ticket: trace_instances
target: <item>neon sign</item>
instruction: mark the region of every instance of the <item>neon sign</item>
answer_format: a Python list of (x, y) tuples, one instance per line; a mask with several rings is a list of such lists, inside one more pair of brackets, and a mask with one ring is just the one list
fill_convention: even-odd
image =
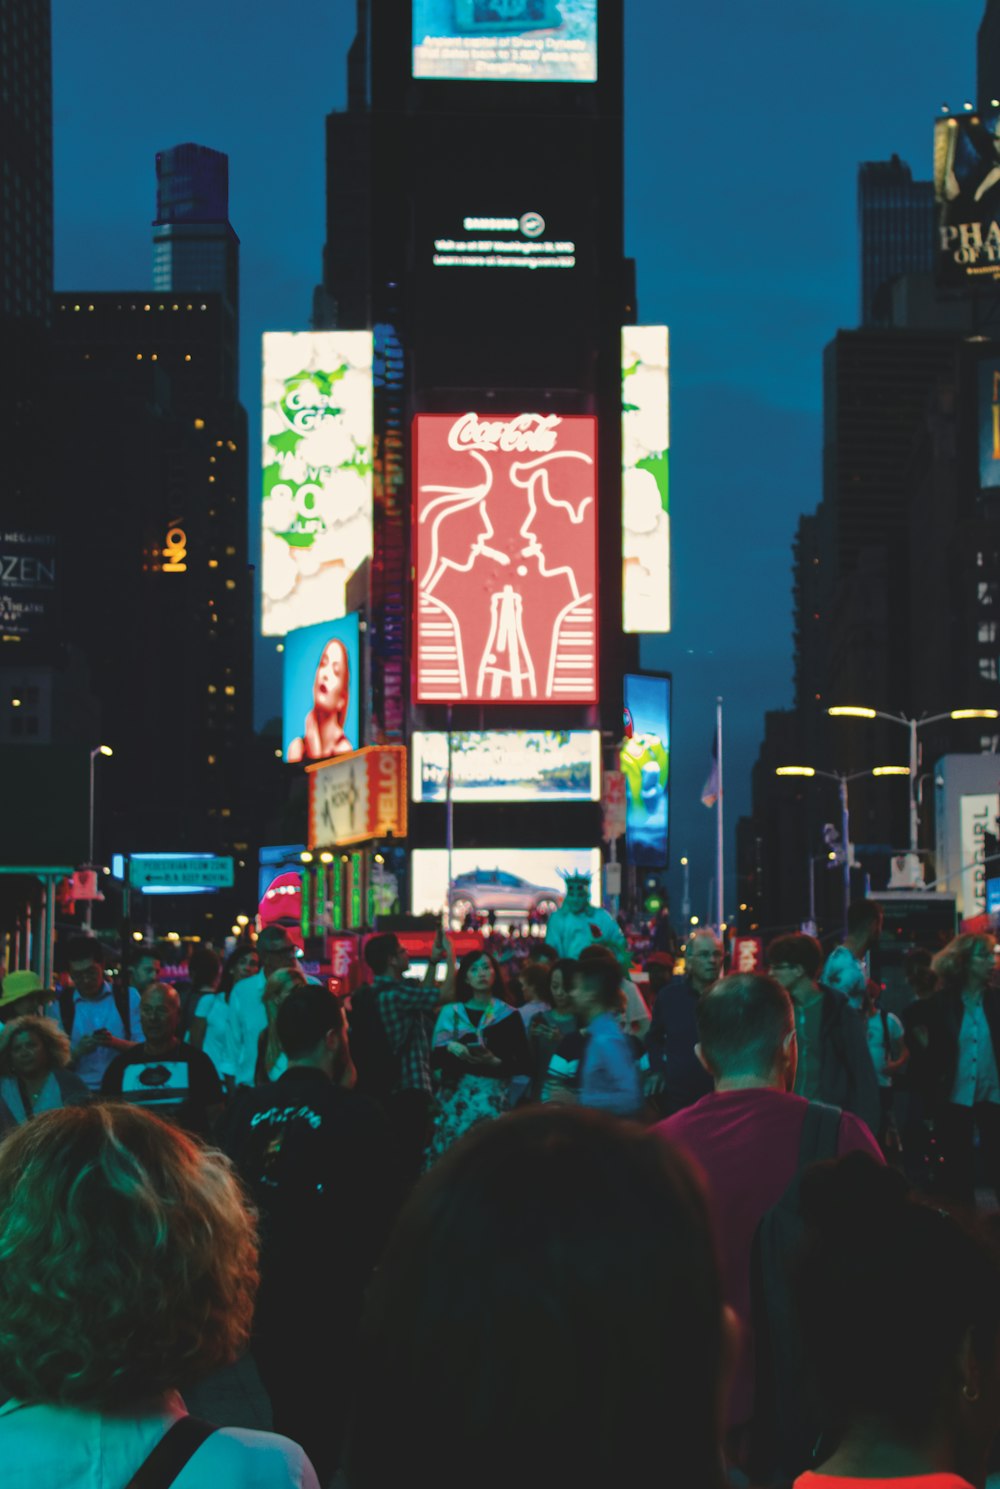
[(596, 418), (530, 413), (485, 418), (471, 411), (463, 415), (421, 415), (414, 422), (415, 474), (414, 550), (417, 587), (415, 701), (511, 702), (520, 700), (589, 703), (597, 699), (596, 492)]
[(164, 561), (162, 565), (162, 571), (166, 573), (182, 573), (187, 571), (187, 539), (185, 531), (178, 522), (174, 522), (167, 528), (162, 556)]

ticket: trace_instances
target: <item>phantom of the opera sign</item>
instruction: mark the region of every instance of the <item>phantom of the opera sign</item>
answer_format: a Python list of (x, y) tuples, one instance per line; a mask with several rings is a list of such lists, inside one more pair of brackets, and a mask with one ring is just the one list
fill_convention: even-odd
[(486, 416), (472, 412), (461, 415), (421, 415), (414, 420), (416, 617), (414, 691), (415, 701), (499, 703), (523, 701), (590, 703), (597, 699), (596, 468), (596, 421), (593, 417), (530, 413)]
[(980, 285), (992, 291), (1000, 279), (1000, 111), (993, 112), (938, 119), (935, 125), (934, 173), (937, 208), (937, 281), (942, 285), (969, 289)]

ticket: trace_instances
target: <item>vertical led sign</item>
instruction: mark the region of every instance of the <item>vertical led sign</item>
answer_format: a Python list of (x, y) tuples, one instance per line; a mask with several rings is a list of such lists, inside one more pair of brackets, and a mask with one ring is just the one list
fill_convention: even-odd
[(666, 326), (626, 326), (622, 333), (622, 476), (623, 628), (628, 633), (668, 632), (671, 628), (669, 479), (669, 334)]
[(590, 703), (597, 699), (596, 491), (596, 418), (532, 413), (484, 418), (472, 411), (462, 416), (420, 415), (414, 420), (414, 554), (417, 610), (414, 691), (415, 701), (515, 702), (523, 700)]
[(980, 487), (993, 488), (1000, 486), (1000, 358), (982, 358), (978, 366), (978, 418)]
[(345, 585), (353, 572), (372, 552), (372, 334), (364, 331), (265, 334), (263, 341), (262, 633), (281, 636), (290, 630), (335, 619), (346, 613)]
[(624, 696), (627, 736), (621, 750), (620, 765), (626, 781), (626, 839), (629, 861), (637, 866), (662, 867), (667, 864), (669, 821), (670, 704), (671, 681), (667, 676), (627, 674), (624, 680)]

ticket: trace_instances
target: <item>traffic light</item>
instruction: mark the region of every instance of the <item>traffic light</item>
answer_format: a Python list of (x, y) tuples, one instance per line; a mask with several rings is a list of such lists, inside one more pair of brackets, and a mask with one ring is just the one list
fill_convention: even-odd
[(666, 890), (659, 876), (654, 874), (647, 874), (643, 881), (643, 909), (646, 914), (652, 916), (657, 915), (667, 902)]

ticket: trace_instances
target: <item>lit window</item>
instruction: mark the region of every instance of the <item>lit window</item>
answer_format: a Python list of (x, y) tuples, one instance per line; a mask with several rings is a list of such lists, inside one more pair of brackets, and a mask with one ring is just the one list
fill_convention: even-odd
[(217, 688), (215, 684), (208, 684), (207, 689), (208, 693), (213, 695), (217, 693)]
[(148, 304), (144, 304), (143, 308), (145, 312), (149, 312), (151, 308), (152, 307)]
[(214, 475), (210, 474), (208, 478), (209, 483), (214, 483), (216, 479)]
[(189, 362), (192, 360), (191, 355), (192, 354), (185, 354), (184, 358), (185, 362)]
[(225, 694), (228, 696), (235, 696), (236, 689), (234, 685), (227, 685), (225, 688)]
[(232, 579), (226, 579), (226, 586), (227, 590), (231, 590), (235, 589), (236, 585), (235, 581)]
[(205, 421), (199, 417), (194, 420), (194, 428), (197, 430), (203, 430), (205, 427)]
[(978, 663), (979, 676), (986, 680), (994, 681), (998, 679), (997, 661), (996, 657), (979, 657)]
[(136, 356), (136, 360), (142, 360), (143, 358), (141, 353), (137, 353)]
[(216, 756), (212, 754), (207, 756), (207, 763), (210, 765), (216, 765)]
[(208, 567), (214, 569), (218, 567), (218, 560), (214, 559), (210, 559), (208, 562)]

